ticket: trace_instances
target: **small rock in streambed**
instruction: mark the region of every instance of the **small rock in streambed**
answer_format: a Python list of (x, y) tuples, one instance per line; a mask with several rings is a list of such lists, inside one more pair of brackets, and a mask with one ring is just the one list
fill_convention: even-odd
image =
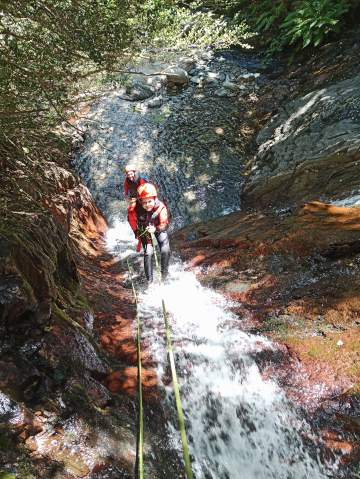
[(163, 101), (163, 97), (162, 96), (158, 96), (149, 100), (147, 103), (148, 108), (154, 108), (159, 107), (162, 105)]
[(228, 90), (224, 88), (221, 88), (215, 91), (215, 95), (219, 97), (231, 97), (236, 95), (236, 93), (232, 91)]

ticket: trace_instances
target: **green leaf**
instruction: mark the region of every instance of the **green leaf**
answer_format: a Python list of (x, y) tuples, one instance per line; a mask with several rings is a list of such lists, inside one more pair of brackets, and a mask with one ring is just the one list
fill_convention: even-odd
[(309, 36), (303, 43), (303, 48), (305, 48), (311, 43), (311, 39)]

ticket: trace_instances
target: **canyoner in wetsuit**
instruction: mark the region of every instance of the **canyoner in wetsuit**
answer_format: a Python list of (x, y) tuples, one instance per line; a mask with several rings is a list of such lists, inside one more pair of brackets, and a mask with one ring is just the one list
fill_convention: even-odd
[(171, 254), (167, 230), (169, 225), (169, 213), (166, 205), (157, 198), (157, 191), (155, 186), (150, 183), (145, 183), (138, 188), (138, 202), (134, 208), (128, 210), (128, 221), (137, 238), (141, 241), (144, 252), (144, 265), (145, 275), (149, 283), (153, 281), (153, 256), (154, 252), (150, 233), (153, 233), (158, 243), (161, 256), (161, 274), (163, 279), (167, 278), (170, 255)]
[(135, 208), (137, 196), (137, 191), (138, 187), (148, 182), (148, 180), (146, 176), (138, 173), (135, 164), (127, 164), (124, 169), (125, 173), (125, 178), (123, 186), (124, 195), (128, 200), (128, 208), (131, 209)]

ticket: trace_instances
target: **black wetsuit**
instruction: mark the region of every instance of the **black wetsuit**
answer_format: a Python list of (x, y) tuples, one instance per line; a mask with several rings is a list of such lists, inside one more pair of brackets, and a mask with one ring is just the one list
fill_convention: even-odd
[[(163, 203), (156, 199), (154, 209), (148, 213), (139, 203), (135, 208), (139, 229), (144, 230), (147, 226), (152, 225), (156, 227), (156, 230), (154, 234), (159, 246), (161, 257), (161, 274), (163, 279), (167, 278), (170, 257), (171, 253), (167, 229), (168, 225), (160, 227), (160, 213), (163, 208), (167, 208)], [(144, 268), (146, 277), (149, 282), (153, 282), (153, 253), (154, 255), (153, 246), (149, 234), (144, 234), (141, 238), (144, 251)]]

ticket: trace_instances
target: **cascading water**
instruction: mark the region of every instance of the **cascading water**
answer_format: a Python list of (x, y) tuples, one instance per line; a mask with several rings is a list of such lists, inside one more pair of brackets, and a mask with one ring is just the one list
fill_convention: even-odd
[[(288, 479), (322, 478), (331, 477), (331, 471), (319, 460), (320, 448), (309, 426), (304, 419), (300, 418), (275, 382), (263, 380), (253, 357), (254, 353), (273, 348), (272, 343), (263, 337), (242, 333), (236, 326), (240, 320), (229, 311), (230, 304), (220, 295), (210, 289), (202, 287), (192, 272), (186, 271), (179, 260), (170, 267), (170, 281), (165, 285), (152, 285), (140, 294), (139, 299), (143, 342), (150, 346), (152, 355), (157, 360), (159, 379), (166, 391), (167, 408), (172, 410), (173, 421), (168, 423), (169, 441), (181, 451), (180, 441), (177, 426), (172, 386), (166, 386), (168, 378), (165, 336), (160, 299), (164, 297), (171, 319), (177, 370), (181, 380), (181, 392), (195, 477), (199, 479), (263, 479), (267, 478)], [(122, 259), (129, 254), (129, 245), (133, 242), (128, 226), (119, 221), (108, 233), (108, 248)], [(311, 444), (311, 448), (305, 446), (305, 441)]]
[[(195, 476), (199, 479), (296, 479), (333, 477), (335, 466), (329, 467), (320, 460), (321, 445), (304, 419), (299, 416), (275, 382), (263, 380), (253, 357), (257, 353), (275, 347), (267, 340), (259, 336), (252, 336), (239, 331), (239, 319), (230, 312), (230, 305), (217, 293), (201, 286), (193, 273), (185, 271), (181, 262), (173, 260), (170, 269), (170, 280), (165, 286), (153, 285), (139, 295), (142, 322), (142, 335), (158, 365), (158, 375), (166, 393), (167, 407), (173, 418), (167, 426), (171, 446), (180, 449), (172, 387), (168, 386), (168, 371), (161, 303), (162, 296), (170, 313), (177, 366)], [(255, 61), (246, 69), (243, 57), (234, 62), (232, 57), (210, 57), (200, 59), (193, 70), (190, 86), (176, 96), (163, 94), (163, 105), (159, 111), (148, 110), (146, 101), (135, 106), (115, 92), (98, 103), (91, 113), (84, 144), (74, 161), (75, 166), (112, 225), (107, 234), (107, 248), (121, 259), (130, 255), (142, 275), (141, 259), (134, 256), (136, 242), (126, 221), (126, 204), (122, 197), (122, 168), (127, 161), (136, 161), (141, 169), (160, 187), (160, 192), (168, 201), (172, 214), (172, 223), (178, 226), (198, 220), (211, 218), (239, 208), (242, 160), (242, 146), (237, 126), (244, 111), (244, 104), (233, 101), (234, 81), (240, 82), (237, 88), (256, 97), (255, 74), (251, 73), (259, 64)], [(200, 82), (207, 85), (203, 91), (199, 89)]]

